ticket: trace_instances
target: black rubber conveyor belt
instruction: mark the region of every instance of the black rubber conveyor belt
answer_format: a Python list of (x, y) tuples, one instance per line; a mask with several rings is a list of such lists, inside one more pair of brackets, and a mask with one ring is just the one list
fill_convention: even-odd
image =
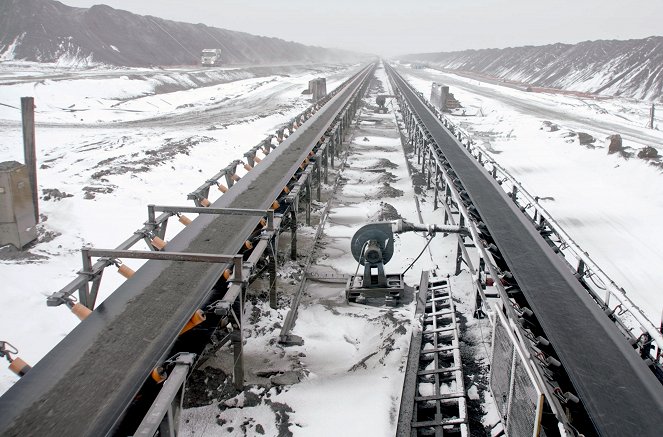
[[(195, 311), (205, 303), (213, 286), (226, 266), (217, 264), (149, 261), (121, 286), (6, 393), (0, 399), (0, 436), (101, 436), (112, 434), (127, 407), (153, 369), (168, 353), (181, 329)], [(324, 134), (336, 116), (373, 70), (370, 65), (357, 73), (351, 82), (232, 188), (214, 203), (213, 207), (268, 209), (309, 152)], [(167, 250), (197, 253), (235, 254), (258, 223), (259, 217), (201, 215), (169, 242)]]
[(571, 269), (555, 254), (530, 222), (494, 180), (443, 125), (395, 71), (393, 75), (404, 96), (430, 133), (460, 180), (489, 230), (547, 336), (550, 340), (600, 436), (663, 436), (663, 387), (613, 324), (575, 278)]

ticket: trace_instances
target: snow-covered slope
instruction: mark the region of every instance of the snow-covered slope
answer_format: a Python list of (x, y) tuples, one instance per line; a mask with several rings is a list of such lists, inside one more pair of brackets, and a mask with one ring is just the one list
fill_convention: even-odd
[(96, 5), (90, 8), (74, 8), (52, 0), (0, 0), (0, 61), (17, 59), (40, 62), (54, 62), (67, 65), (87, 65), (97, 63), (127, 66), (176, 65), (199, 64), (201, 50), (207, 48), (222, 48), (224, 63), (240, 63), (253, 64), (303, 62), (320, 62), (356, 59), (358, 55), (349, 52), (308, 46), (275, 38), (262, 37), (223, 29), (209, 27), (203, 24), (193, 24), (170, 21), (151, 16), (142, 16), (103, 5)]
[(650, 100), (663, 100), (663, 37), (654, 36), (644, 39), (622, 41), (612, 40), (587, 41), (572, 45), (559, 43), (545, 46), (530, 46), (511, 48), (474, 50), (446, 53), (413, 54), (402, 57), (402, 60), (432, 63), (446, 69), (489, 75), (500, 79), (516, 81), (536, 86), (559, 88), (584, 92), (599, 93)]

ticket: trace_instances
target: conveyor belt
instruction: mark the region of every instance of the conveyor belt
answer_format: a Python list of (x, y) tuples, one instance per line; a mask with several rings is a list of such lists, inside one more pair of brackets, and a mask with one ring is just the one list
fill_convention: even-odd
[[(120, 287), (0, 399), (0, 436), (50, 435), (57, 436), (101, 436), (111, 434), (150, 372), (168, 353), (182, 328), (195, 310), (203, 305), (225, 266), (200, 263), (149, 261)], [(372, 70), (371, 65), (361, 70), (351, 82), (232, 188), (214, 203), (213, 207), (268, 209), (304, 159)], [(172, 251), (225, 254), (237, 253), (260, 219), (229, 215), (217, 216), (201, 215), (169, 242), (167, 250)]]
[(550, 248), (536, 230), (501, 188), (449, 132), (405, 82), (393, 69), (388, 68), (406, 99), (432, 136), (442, 153), (458, 176), (494, 240), (561, 361), (600, 436), (660, 436), (663, 428), (663, 387), (626, 341), (623, 336), (574, 277), (571, 270)]

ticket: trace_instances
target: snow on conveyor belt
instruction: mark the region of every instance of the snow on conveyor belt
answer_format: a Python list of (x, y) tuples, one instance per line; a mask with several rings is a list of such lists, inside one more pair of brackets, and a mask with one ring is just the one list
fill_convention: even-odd
[[(148, 261), (132, 278), (120, 287), (0, 399), (0, 436), (44, 435), (83, 436), (101, 436), (111, 433), (150, 372), (167, 353), (191, 314), (203, 304), (225, 266), (193, 263)], [(298, 167), (330, 125), (337, 113), (361, 85), (372, 69), (368, 66), (355, 76), (352, 81), (284, 142), (264, 159), (262, 163), (240, 180), (235, 187), (214, 203), (214, 207), (267, 209)], [(169, 250), (204, 253), (235, 254), (259, 220), (236, 216), (213, 216), (201, 215), (169, 242)]]
[(553, 346), (592, 420), (600, 436), (619, 436), (632, 435), (653, 436), (660, 435), (660, 419), (663, 415), (663, 388), (660, 383), (628, 344), (623, 336), (573, 276), (571, 271), (543, 240), (536, 230), (497, 184), (443, 126), (396, 72), (389, 69), (412, 108), (417, 113), (464, 186), (495, 241)]

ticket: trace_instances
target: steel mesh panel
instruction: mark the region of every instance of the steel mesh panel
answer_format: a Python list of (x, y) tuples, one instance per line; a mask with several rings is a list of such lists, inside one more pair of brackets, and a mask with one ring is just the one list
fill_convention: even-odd
[(508, 402), (512, 362), (514, 353), (514, 349), (506, 330), (501, 323), (496, 323), (495, 329), (492, 360), (491, 364), (490, 385), (495, 401), (501, 416), (505, 418), (508, 410)]
[(537, 418), (537, 408), (539, 396), (525, 368), (520, 356), (516, 355), (516, 361), (514, 371), (512, 376), (514, 385), (510, 403), (509, 417), (507, 423), (507, 432), (509, 436), (532, 436)]

